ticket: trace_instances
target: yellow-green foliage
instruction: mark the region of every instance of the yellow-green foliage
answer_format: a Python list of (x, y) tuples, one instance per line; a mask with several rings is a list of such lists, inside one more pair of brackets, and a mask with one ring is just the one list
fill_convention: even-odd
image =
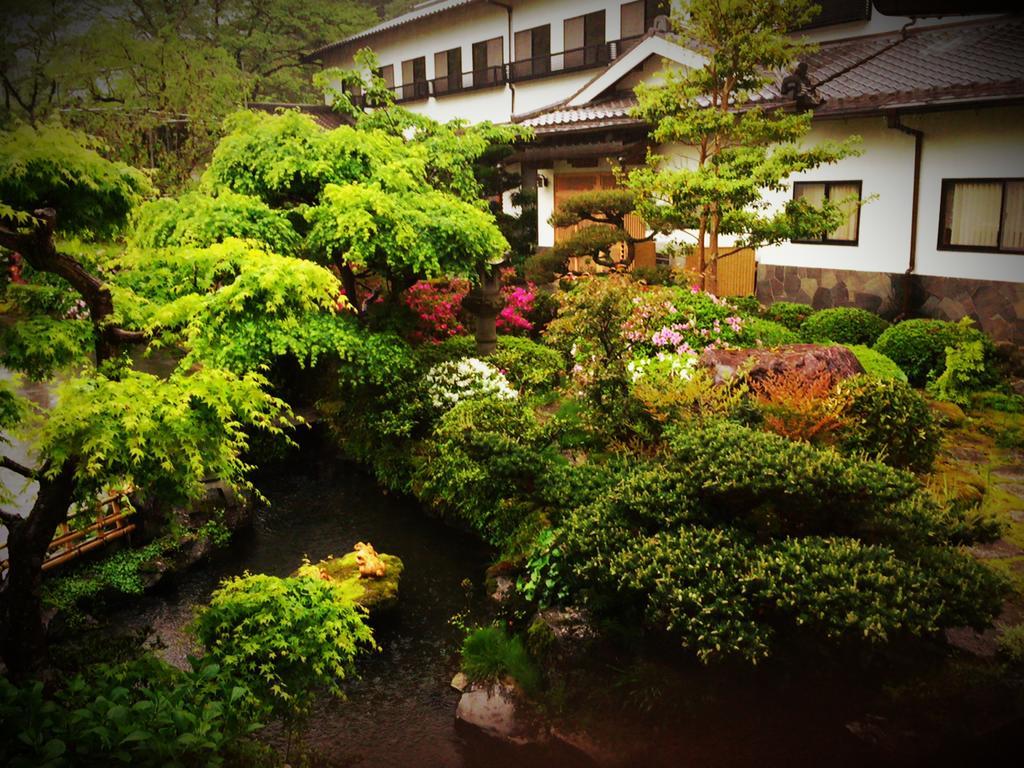
[(243, 681), (282, 718), (290, 719), (307, 714), (317, 688), (324, 688), (334, 696), (343, 696), (343, 681), (352, 674), (355, 657), (361, 651), (376, 647), (370, 628), (365, 624), (362, 611), (332, 582), (318, 578), (297, 577), (283, 578), (259, 574), (247, 575), (226, 580), (193, 622), (192, 629), (207, 651), (208, 658), (221, 664), (225, 671)]

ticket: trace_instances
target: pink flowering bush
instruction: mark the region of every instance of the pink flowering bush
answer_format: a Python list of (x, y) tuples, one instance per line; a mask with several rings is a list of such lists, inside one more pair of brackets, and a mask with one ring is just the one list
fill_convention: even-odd
[(438, 343), (453, 336), (465, 334), (466, 329), (461, 301), (469, 289), (469, 281), (464, 279), (455, 279), (445, 282), (418, 281), (403, 293), (403, 303), (414, 314), (415, 326), (409, 335), (412, 342), (419, 343)]
[[(462, 309), (461, 301), (471, 288), (470, 280), (462, 278), (456, 278), (444, 281), (419, 281), (404, 292), (403, 303), (412, 312), (415, 325), (409, 336), (414, 343), (439, 343), (454, 336), (467, 334), (472, 324), (472, 317)], [(534, 327), (528, 316), (534, 308), (537, 292), (536, 286), (532, 283), (517, 285), (511, 283), (516, 271), (509, 269), (502, 272), (503, 284), (500, 291), (506, 303), (496, 319), (498, 333), (509, 335), (530, 335)]]

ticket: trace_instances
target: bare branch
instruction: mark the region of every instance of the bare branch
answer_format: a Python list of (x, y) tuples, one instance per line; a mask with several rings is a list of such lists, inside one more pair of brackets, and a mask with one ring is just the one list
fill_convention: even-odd
[(37, 476), (37, 471), (3, 455), (0, 459), (0, 466), (16, 473), (28, 479), (35, 479)]

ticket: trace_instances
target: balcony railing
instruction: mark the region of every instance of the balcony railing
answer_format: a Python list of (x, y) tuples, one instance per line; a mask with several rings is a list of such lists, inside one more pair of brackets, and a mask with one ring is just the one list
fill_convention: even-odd
[(391, 88), (399, 102), (411, 101), (502, 85), (602, 66), (618, 58), (640, 41), (643, 36), (637, 36), (520, 60), (514, 62), (427, 80), (416, 81)]

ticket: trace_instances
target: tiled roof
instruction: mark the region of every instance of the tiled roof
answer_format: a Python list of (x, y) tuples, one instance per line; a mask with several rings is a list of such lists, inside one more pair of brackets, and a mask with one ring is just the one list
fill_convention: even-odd
[(563, 130), (568, 126), (570, 130), (574, 128), (598, 128), (634, 124), (641, 122), (629, 116), (629, 110), (636, 105), (636, 98), (631, 94), (620, 94), (611, 98), (593, 102), (579, 107), (555, 107), (548, 111), (519, 119), (522, 125), (532, 127), (538, 134)]
[(390, 30), (417, 20), (455, 8), (483, 1), (481, 0), (434, 0), (434, 2), (424, 2), (419, 4), (410, 11), (394, 18), (381, 23), (336, 42), (321, 47), (303, 57), (303, 61), (308, 62), (318, 60), (328, 51), (365, 38), (384, 31)]
[(809, 72), (825, 102), (815, 113), (822, 114), (880, 110), (909, 106), (940, 105), (943, 101), (982, 100), (987, 98), (1024, 96), (1024, 17), (1016, 16), (982, 22), (909, 30), (904, 40), (900, 32), (826, 44), (808, 58)]
[[(814, 111), (819, 116), (870, 113), (903, 108), (940, 107), (945, 104), (1024, 98), (1024, 17), (1014, 16), (989, 20), (908, 30), (906, 35), (897, 32), (823, 43), (818, 51), (806, 57), (810, 77), (826, 101)], [(637, 124), (627, 113), (636, 102), (632, 95), (619, 95), (573, 108), (558, 103), (545, 111), (519, 116), (516, 121), (534, 128), (538, 134)], [(754, 99), (764, 104), (787, 104), (776, 84), (762, 90)]]

